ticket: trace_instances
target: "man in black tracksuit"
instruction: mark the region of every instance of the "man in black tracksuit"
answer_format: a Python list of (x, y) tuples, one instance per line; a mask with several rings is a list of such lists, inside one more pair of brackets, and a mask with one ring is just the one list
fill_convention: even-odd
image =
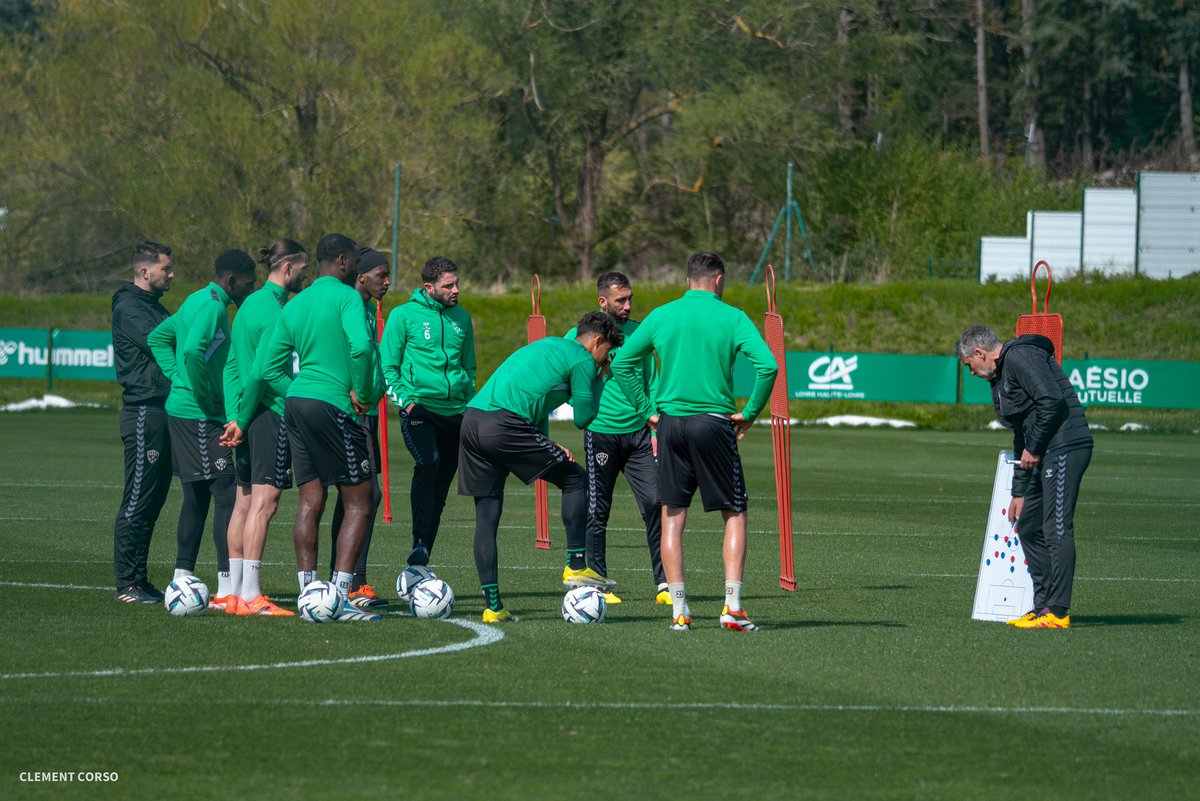
[(119, 426), (124, 446), (125, 488), (114, 529), (114, 566), (117, 600), (126, 603), (162, 603), (163, 595), (147, 578), (147, 558), (153, 530), (166, 498), (172, 478), (171, 448), (164, 405), (171, 386), (151, 354), (146, 337), (169, 313), (158, 301), (170, 287), (173, 277), (170, 247), (144, 240), (135, 247), (132, 259), (133, 281), (120, 287), (112, 297), (112, 333), (117, 379), (124, 389)]
[(1055, 357), (1052, 341), (1040, 335), (1024, 335), (1003, 344), (991, 329), (978, 325), (965, 331), (957, 344), (957, 355), (972, 374), (990, 381), (997, 417), (1014, 435), (1013, 455), (1020, 458), (1014, 473), (1009, 519), (1017, 521), (1017, 534), (1026, 554), (1034, 587), (1034, 609), (1009, 623), (1020, 628), (1068, 628), (1075, 560), (1073, 515), (1083, 474), (1089, 465), (1094, 444), (1079, 398)]

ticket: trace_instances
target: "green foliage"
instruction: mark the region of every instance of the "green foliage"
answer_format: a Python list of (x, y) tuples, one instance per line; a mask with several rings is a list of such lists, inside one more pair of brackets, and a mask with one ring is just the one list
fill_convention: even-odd
[[(783, 202), (786, 163), (797, 164), (796, 192), (816, 259), (796, 274), (816, 281), (889, 280), (922, 276), (931, 259), (974, 262), (980, 234), (1019, 233), (1028, 209), (1078, 208), (1078, 191), (1095, 170), (1109, 170), (1105, 183), (1129, 182), (1131, 167), (1190, 168), (1195, 139), (1180, 119), (1180, 74), (1196, 64), (1200, 14), (1193, 5), (1042, 1), (1026, 37), (1021, 3), (983, 3), (983, 61), (976, 62), (974, 4), (940, 2), (902, 4), (857, 0), (780, 3), (775, 0), (622, 0), (618, 2), (433, 0), (325, 4), (302, 0), (147, 0), (135, 3), (76, 0), (3, 0), (0, 11), (0, 292), (97, 291), (125, 272), (129, 246), (142, 236), (171, 243), (181, 276), (201, 281), (212, 255), (232, 245), (249, 249), (286, 235), (310, 245), (330, 230), (343, 230), (363, 243), (390, 250), (393, 168), (401, 166), (399, 264), (409, 269), (442, 252), (497, 285), (530, 272), (582, 280), (616, 267), (642, 279), (662, 279), (686, 253), (704, 247), (722, 252), (735, 277), (749, 277)], [(1037, 117), (1052, 175), (1023, 167), (1027, 116)], [(981, 157), (976, 73), (981, 67), (988, 80), (987, 128), (995, 145)]]

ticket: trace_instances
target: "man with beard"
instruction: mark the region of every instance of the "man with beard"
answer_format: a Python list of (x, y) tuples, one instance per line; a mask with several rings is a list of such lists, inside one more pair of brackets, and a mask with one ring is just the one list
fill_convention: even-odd
[[(590, 568), (607, 579), (606, 535), (617, 476), (623, 473), (630, 486), (645, 526), (657, 603), (670, 604), (670, 598), (661, 560), (661, 505), (658, 498), (656, 434), (647, 422), (654, 416), (653, 391), (657, 369), (653, 354), (648, 354), (634, 367), (647, 397), (643, 407), (635, 408), (615, 381), (606, 381), (599, 403), (599, 411), (584, 433), (585, 466), (588, 472), (587, 558)], [(632, 335), (639, 325), (638, 321), (630, 319), (633, 293), (629, 278), (618, 272), (608, 272), (597, 280), (598, 303), (601, 310), (613, 319), (624, 337)], [(611, 591), (604, 593), (609, 603), (620, 603), (620, 599)], [(564, 336), (574, 340), (577, 331), (573, 328)], [(615, 347), (610, 356), (615, 359), (620, 349)]]
[(459, 304), (458, 270), (454, 262), (440, 256), (429, 259), (422, 269), (422, 286), (415, 289), (408, 302), (396, 308), (389, 316), (382, 345), (383, 370), (390, 400), (399, 408), (403, 439), (415, 462), (411, 486), (412, 548), (407, 560), (409, 565), (428, 565), (448, 493), (458, 468), (459, 440), (465, 405), (475, 396), (476, 364), (473, 327), (470, 315)]
[(114, 528), (114, 568), (117, 600), (126, 603), (150, 604), (163, 602), (163, 595), (147, 578), (147, 558), (153, 531), (167, 495), (171, 479), (171, 452), (165, 405), (171, 386), (156, 362), (147, 343), (147, 335), (169, 315), (158, 299), (169, 290), (173, 279), (171, 248), (145, 239), (135, 246), (132, 259), (133, 281), (120, 287), (112, 297), (112, 332), (117, 379), (124, 391), (119, 427), (124, 446), (125, 488)]

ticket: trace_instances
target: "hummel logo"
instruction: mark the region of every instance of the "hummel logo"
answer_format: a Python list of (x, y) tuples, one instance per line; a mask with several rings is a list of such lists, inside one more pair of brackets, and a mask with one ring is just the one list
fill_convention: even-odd
[(1046, 478), (1052, 478), (1054, 474), (1053, 468), (1049, 468), (1044, 470), (1044, 474)]
[(9, 357), (18, 350), (18, 343), (14, 341), (6, 341), (0, 341), (0, 365), (7, 364)]

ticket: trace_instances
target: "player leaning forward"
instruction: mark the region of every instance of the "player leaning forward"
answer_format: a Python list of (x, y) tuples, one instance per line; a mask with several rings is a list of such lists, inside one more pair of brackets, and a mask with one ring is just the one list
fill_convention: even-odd
[[(365, 317), (363, 299), (352, 286), (357, 277), (358, 249), (354, 241), (341, 234), (328, 234), (318, 244), (319, 277), (284, 307), (267, 344), (260, 354), (259, 374), (271, 385), (286, 385), (285, 420), (300, 499), (293, 533), (300, 589), (316, 580), (318, 529), (330, 486), (336, 485), (345, 510), (338, 539), (333, 580), (344, 603), (350, 593), (355, 565), (372, 509), (372, 466), (366, 432), (359, 419), (379, 398), (374, 396), (374, 347)], [(379, 616), (362, 612), (347, 602), (338, 620), (379, 620)], [(290, 385), (286, 384), (293, 351), (299, 356), (299, 368)]]
[[(655, 401), (658, 413), (649, 423), (657, 424), (659, 492), (663, 508), (661, 555), (673, 607), (672, 629), (689, 630), (692, 615), (686, 601), (682, 539), (688, 508), (698, 486), (706, 512), (720, 510), (724, 519), (725, 604), (720, 619), (725, 628), (741, 631), (757, 630), (741, 606), (741, 591), (746, 549), (747, 491), (737, 444), (769, 398), (777, 372), (776, 361), (747, 314), (721, 301), (725, 278), (723, 261), (714, 253), (700, 252), (688, 259), (686, 292), (682, 297), (652, 311), (624, 344), (612, 365), (612, 374), (636, 409), (645, 405), (645, 389), (638, 368), (643, 357), (656, 350), (661, 366)], [(755, 383), (747, 403), (739, 413), (734, 402), (732, 370), (736, 354), (743, 353), (755, 368)]]
[(1017, 522), (1017, 532), (1027, 558), (1034, 589), (1034, 610), (1008, 622), (1020, 628), (1068, 628), (1075, 561), (1073, 515), (1083, 474), (1090, 463), (1094, 443), (1077, 395), (1055, 357), (1053, 343), (1041, 335), (1024, 335), (1002, 344), (995, 332), (981, 325), (968, 328), (957, 342), (956, 355), (973, 374), (990, 382), (998, 420), (1013, 431), (1013, 454), (1021, 460), (1014, 474), (1008, 520)]
[(566, 532), (568, 564), (563, 579), (607, 588), (611, 584), (586, 566), (587, 475), (565, 448), (548, 439), (548, 413), (569, 399), (573, 406), (575, 427), (585, 429), (596, 414), (603, 373), (611, 349), (621, 344), (621, 335), (613, 319), (601, 312), (589, 312), (578, 322), (576, 339), (546, 338), (532, 343), (510, 354), (468, 404), (462, 424), (459, 459), (459, 494), (474, 496), (476, 512), (474, 557), (486, 605), (482, 622), (495, 623), (514, 619), (501, 601), (498, 583), (496, 536), (503, 504), (503, 493), (508, 473), (514, 473), (527, 485), (540, 478), (562, 490), (561, 513)]

